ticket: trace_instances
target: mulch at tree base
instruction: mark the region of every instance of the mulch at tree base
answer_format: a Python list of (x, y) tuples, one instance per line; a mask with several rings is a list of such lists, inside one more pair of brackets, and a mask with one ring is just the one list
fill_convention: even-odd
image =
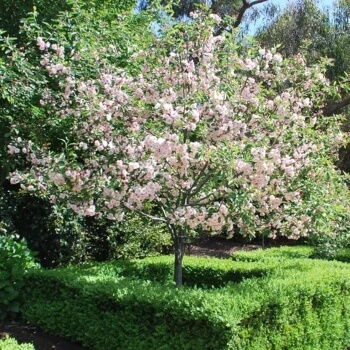
[(236, 243), (234, 244), (228, 240), (224, 239), (216, 239), (197, 243), (196, 245), (192, 245), (186, 249), (185, 255), (190, 256), (216, 257), (219, 258), (230, 258), (234, 252), (238, 251), (247, 250), (254, 250), (262, 247), (261, 245), (249, 244), (242, 244)]

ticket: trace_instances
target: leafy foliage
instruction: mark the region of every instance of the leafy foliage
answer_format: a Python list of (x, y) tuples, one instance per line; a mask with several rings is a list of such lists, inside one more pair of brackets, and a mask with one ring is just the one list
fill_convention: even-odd
[(111, 248), (110, 259), (120, 259), (143, 258), (147, 256), (158, 255), (163, 252), (168, 251), (172, 249), (172, 243), (171, 236), (164, 225), (155, 223), (150, 220), (135, 214), (127, 214), (124, 221), (120, 222), (109, 222), (109, 227), (107, 233)]
[(104, 0), (95, 0), (87, 2), (83, 1), (67, 0), (0, 0), (0, 7), (2, 10), (0, 16), (0, 28), (6, 31), (7, 34), (12, 37), (19, 37), (21, 24), (23, 19), (28, 17), (29, 13), (36, 11), (38, 14), (38, 23), (52, 23), (58, 20), (60, 12), (71, 11), (78, 4), (87, 10), (93, 11), (106, 20), (114, 20), (116, 15), (124, 11), (129, 11), (136, 5), (136, 0), (122, 0), (118, 1)]
[(27, 247), (27, 245), (24, 239), (19, 240), (18, 237), (12, 234), (7, 234), (6, 226), (0, 221), (0, 231), (1, 229), (0, 238), (0, 319), (3, 319), (7, 316), (14, 315), (20, 311), (19, 294), (20, 291), (23, 286), (23, 276), (29, 269), (35, 267), (36, 265), (33, 254)]
[(34, 346), (32, 344), (26, 343), (18, 344), (18, 343), (15, 339), (8, 337), (4, 338), (6, 339), (0, 339), (0, 348), (3, 350), (35, 350)]
[(43, 267), (53, 267), (70, 263), (77, 263), (91, 260), (102, 261), (124, 258), (133, 258), (157, 255), (171, 248), (171, 238), (162, 225), (157, 225), (144, 218), (134, 215), (128, 215), (125, 221), (121, 223), (108, 220), (80, 216), (69, 210), (62, 208), (58, 210), (47, 201), (30, 194), (20, 193), (13, 190), (3, 191), (0, 200), (0, 219), (7, 223), (8, 230), (15, 232), (21, 237), (25, 238), (29, 248), (37, 253), (37, 257)]

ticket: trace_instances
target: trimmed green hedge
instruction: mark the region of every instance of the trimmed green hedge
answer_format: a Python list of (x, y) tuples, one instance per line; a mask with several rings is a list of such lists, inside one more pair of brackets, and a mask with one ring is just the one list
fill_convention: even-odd
[(204, 285), (216, 278), (220, 280), (221, 288), (205, 288), (193, 287), (175, 288), (171, 281), (173, 257), (163, 257), (130, 262), (94, 264), (47, 271), (32, 271), (26, 278), (26, 285), (23, 296), (23, 316), (30, 322), (38, 325), (51, 332), (80, 342), (94, 350), (176, 349), (181, 350), (283, 350), (344, 350), (350, 343), (350, 267), (345, 263), (306, 259), (273, 258), (251, 263), (228, 260), (197, 258), (185, 258), (185, 276), (199, 279), (190, 284)]
[(18, 344), (18, 343), (15, 339), (7, 337), (8, 338), (2, 339), (0, 339), (0, 349), (3, 350), (35, 350), (34, 346), (33, 345), (28, 343)]
[(343, 248), (338, 251), (340, 252), (337, 252), (334, 258), (334, 260), (350, 263), (350, 249), (348, 248)]
[(240, 261), (253, 262), (260, 261), (267, 258), (284, 258), (288, 259), (305, 258), (312, 258), (314, 254), (314, 247), (308, 246), (282, 246), (277, 248), (259, 249), (247, 251), (243, 250), (232, 253), (232, 259), (236, 261)]
[[(292, 259), (299, 258), (305, 258), (320, 259), (317, 253), (317, 248), (310, 246), (283, 246), (276, 248), (260, 249), (248, 251), (238, 251), (232, 254), (232, 259), (236, 261), (257, 262), (269, 258), (288, 258)], [(346, 262), (350, 263), (350, 248), (341, 248), (332, 258), (327, 260), (334, 260), (339, 261)]]
[[(228, 259), (201, 258), (195, 257), (186, 257), (183, 268), (183, 284), (191, 287), (195, 286), (200, 287), (221, 287), (228, 282), (241, 282), (244, 278), (261, 277), (271, 272), (274, 267), (278, 267), (279, 263), (275, 263), (271, 262), (268, 267), (258, 263), (238, 262), (234, 264)], [(154, 281), (164, 283), (172, 283), (173, 279), (174, 262), (172, 256), (159, 256), (136, 260), (126, 261), (122, 262), (118, 261), (113, 263), (102, 264), (99, 268), (105, 267), (110, 269), (120, 276), (128, 277), (138, 279)]]

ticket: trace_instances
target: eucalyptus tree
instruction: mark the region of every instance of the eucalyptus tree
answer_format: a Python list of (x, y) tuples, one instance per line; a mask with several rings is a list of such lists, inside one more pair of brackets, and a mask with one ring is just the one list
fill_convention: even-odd
[[(177, 1), (171, 0), (140, 0), (137, 7), (141, 10), (152, 7), (159, 8), (159, 5), (166, 6), (171, 8), (173, 17), (177, 18), (188, 18), (192, 12), (194, 12), (201, 7), (206, 7), (213, 14), (219, 15), (223, 20), (220, 24), (216, 24), (216, 30), (215, 35), (219, 35), (225, 30), (239, 27), (246, 16), (248, 10), (256, 9), (257, 5), (265, 3), (268, 4), (268, 0), (189, 0), (181, 0)], [(255, 11), (255, 17), (258, 15)]]

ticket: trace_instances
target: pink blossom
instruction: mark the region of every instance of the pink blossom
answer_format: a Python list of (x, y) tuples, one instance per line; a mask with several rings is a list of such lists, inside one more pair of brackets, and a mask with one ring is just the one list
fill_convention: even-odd
[[(124, 211), (138, 211), (145, 215), (149, 207), (156, 208), (154, 215), (168, 227), (218, 232), (232, 229), (233, 221), (244, 235), (271, 230), (271, 235), (291, 233), (294, 238), (317, 226), (311, 218), (312, 207), (304, 190), (305, 184), (297, 177), (302, 173), (304, 182), (313, 181), (320, 186), (315, 164), (325, 152), (334, 153), (335, 145), (343, 141), (337, 122), (327, 123), (320, 114), (315, 114), (311, 107), (320, 105), (320, 101), (331, 92), (319, 67), (307, 67), (302, 54), (290, 59), (286, 68), (280, 53), (259, 48), (258, 54), (239, 50), (223, 36), (214, 37), (212, 27), (213, 21), (220, 22), (221, 18), (212, 14), (209, 27), (202, 15), (194, 12), (191, 25), (199, 32), (193, 41), (177, 41), (177, 45), (163, 54), (161, 50), (139, 50), (131, 57), (143, 63), (140, 72), (131, 74), (127, 69), (113, 66), (104, 56), (108, 50), (115, 53), (116, 47), (102, 48), (93, 53), (97, 72), (87, 77), (81, 76), (81, 63), (73, 62), (84, 57), (84, 47), (79, 52), (69, 53), (70, 61), (66, 60), (62, 43), (56, 41), (51, 47), (41, 38), (36, 38), (40, 53), (38, 69), (58, 82), (57, 89), (53, 91), (48, 87), (38, 98), (48, 112), (48, 124), (60, 115), (60, 121), (72, 123), (70, 138), (75, 143), (67, 145), (67, 153), (58, 154), (43, 147), (39, 150), (16, 139), (7, 150), (13, 154), (21, 153), (32, 165), (27, 174), (17, 172), (10, 175), (11, 184), (21, 183), (23, 190), (36, 190), (43, 194), (49, 192), (50, 200), (58, 205), (60, 201), (79, 214), (89, 216), (106, 214), (110, 220), (123, 220)], [(160, 36), (153, 44), (162, 47), (169, 47)], [(200, 57), (200, 64), (196, 65), (190, 57)], [(328, 192), (328, 186), (323, 186), (324, 191)]]
[(43, 51), (44, 50), (45, 50), (47, 46), (42, 37), (38, 37), (37, 40), (37, 45), (39, 46), (39, 50)]
[(96, 213), (96, 209), (95, 205), (91, 205), (84, 211), (84, 215), (89, 216), (94, 216)]
[(213, 19), (218, 25), (221, 21), (220, 15), (219, 17), (217, 14), (216, 14), (211, 14), (209, 15), (211, 19)]

